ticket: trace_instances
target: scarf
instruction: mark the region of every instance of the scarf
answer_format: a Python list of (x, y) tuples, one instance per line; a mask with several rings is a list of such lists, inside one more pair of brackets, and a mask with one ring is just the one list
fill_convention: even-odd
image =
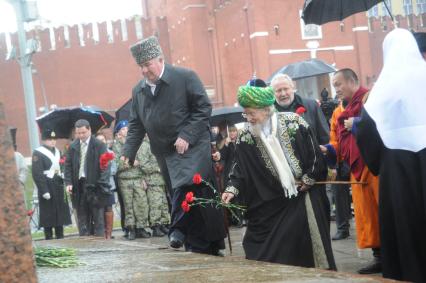
[(348, 104), (345, 109), (341, 114), (338, 119), (337, 128), (337, 133), (339, 137), (340, 149), (340, 156), (349, 164), (351, 169), (351, 173), (355, 176), (356, 180), (360, 180), (363, 169), (365, 165), (363, 161), (354, 135), (344, 127), (344, 120), (352, 117), (356, 117), (360, 116), (362, 105), (363, 105), (362, 100), (364, 95), (369, 91), (361, 86), (356, 92)]
[(293, 174), (286, 158), (282, 149), (279, 141), (277, 137), (277, 116), (275, 112), (270, 119), (263, 125), (267, 125), (269, 121), (271, 128), (269, 134), (262, 130), (262, 127), (251, 127), (252, 134), (256, 135), (260, 138), (277, 173), (286, 197), (290, 198), (298, 195), (296, 183)]

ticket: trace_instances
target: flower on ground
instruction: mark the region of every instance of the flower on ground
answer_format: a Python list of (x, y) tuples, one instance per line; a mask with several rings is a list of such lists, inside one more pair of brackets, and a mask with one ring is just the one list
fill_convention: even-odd
[(194, 196), (193, 192), (188, 192), (186, 195), (185, 199), (187, 203), (192, 203), (194, 200)]
[(190, 211), (190, 206), (186, 200), (184, 200), (181, 205), (182, 208), (185, 213)]
[(202, 180), (202, 178), (200, 174), (198, 173), (196, 173), (193, 177), (193, 183), (197, 185), (201, 184)]

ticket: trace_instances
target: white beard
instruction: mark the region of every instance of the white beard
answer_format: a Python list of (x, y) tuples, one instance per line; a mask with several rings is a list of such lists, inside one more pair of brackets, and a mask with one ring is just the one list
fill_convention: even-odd
[(260, 137), (262, 131), (266, 136), (270, 135), (271, 131), (271, 118), (270, 116), (265, 122), (256, 124), (248, 123), (248, 129), (252, 135), (256, 137)]

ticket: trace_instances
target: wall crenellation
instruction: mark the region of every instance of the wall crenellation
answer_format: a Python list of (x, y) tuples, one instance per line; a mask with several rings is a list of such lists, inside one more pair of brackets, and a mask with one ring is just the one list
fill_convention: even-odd
[[(92, 23), (67, 26), (62, 26), (55, 28), (45, 28), (37, 27), (27, 32), (27, 39), (33, 38), (39, 42), (39, 52), (51, 52), (56, 50), (86, 47), (97, 45), (120, 43), (128, 41), (133, 42), (143, 37), (144, 21), (141, 16), (135, 16), (131, 18), (108, 22)], [(5, 61), (13, 46), (18, 49), (17, 33), (0, 33), (0, 62)], [(10, 37), (10, 44), (6, 43)]]

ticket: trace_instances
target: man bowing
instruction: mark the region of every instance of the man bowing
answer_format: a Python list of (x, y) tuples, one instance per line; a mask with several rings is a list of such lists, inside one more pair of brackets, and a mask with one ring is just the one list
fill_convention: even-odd
[(194, 207), (186, 214), (180, 206), (188, 191), (194, 191), (195, 196), (202, 197), (209, 197), (210, 192), (209, 188), (194, 187), (192, 180), (195, 173), (200, 173), (205, 180), (213, 180), (212, 164), (210, 150), (209, 119), (212, 107), (201, 82), (196, 73), (191, 70), (171, 66), (165, 63), (161, 48), (156, 37), (152, 36), (137, 43), (131, 47), (131, 52), (142, 73), (143, 78), (134, 88), (128, 134), (123, 150), (123, 159), (131, 164), (146, 133), (150, 136), (151, 150), (157, 160), (171, 196), (171, 210), (172, 222), (169, 235), (171, 248), (179, 248), (184, 244), (187, 251), (213, 254), (217, 254), (219, 250), (224, 248), (225, 231), (221, 212), (213, 207)]

